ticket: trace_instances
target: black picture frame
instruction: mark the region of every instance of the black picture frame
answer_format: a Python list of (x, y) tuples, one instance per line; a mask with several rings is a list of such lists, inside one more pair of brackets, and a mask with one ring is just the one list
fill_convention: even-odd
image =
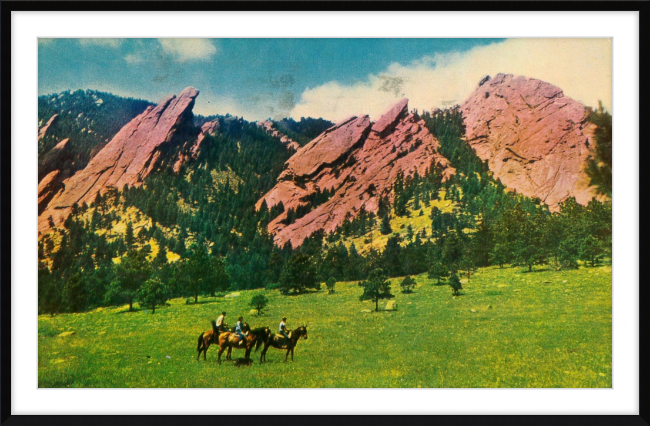
[[(11, 142), (11, 57), (12, 11), (215, 11), (380, 11), (403, 10), (446, 11), (553, 11), (567, 12), (580, 11), (639, 11), (639, 17), (640, 111), (641, 118), (649, 108), (642, 103), (648, 93), (647, 67), (644, 62), (649, 20), (649, 7), (646, 1), (632, 2), (600, 1), (578, 2), (569, 1), (555, 2), (519, 2), (515, 1), (495, 2), (421, 2), (399, 1), (364, 2), (265, 2), (251, 1), (181, 2), (171, 1), (143, 2), (103, 1), (96, 2), (78, 1), (4, 1), (0, 4), (1, 58), (1, 133), (4, 143), (0, 144), (0, 196), (1, 242), (0, 257), (2, 261), (0, 295), (1, 382), (0, 395), (0, 422), (7, 425), (62, 424), (69, 425), (93, 423), (97, 425), (120, 424), (124, 426), (143, 422), (160, 425), (190, 422), (199, 424), (216, 421), (243, 421), (229, 416), (113, 416), (24, 416), (12, 415), (11, 374), (11, 278), (17, 271), (11, 270)], [(650, 424), (650, 413), (648, 407), (648, 335), (647, 328), (648, 310), (643, 309), (643, 302), (648, 300), (648, 288), (639, 285), (639, 300), (639, 415), (613, 416), (586, 415), (580, 416), (500, 416), (415, 416), (405, 421), (420, 424), (429, 423), (463, 425), (568, 425), (646, 425)], [(247, 420), (277, 423), (308, 421), (313, 422), (355, 422), (359, 420), (346, 416), (308, 418), (301, 416), (263, 416), (266, 418)], [(362, 421), (383, 424), (400, 420), (391, 416), (371, 417)], [(640, 140), (649, 132), (641, 126), (639, 130)], [(641, 154), (648, 150), (640, 143)], [(645, 251), (641, 244), (640, 259)], [(641, 242), (645, 233), (640, 232)], [(640, 155), (639, 163), (645, 156)]]

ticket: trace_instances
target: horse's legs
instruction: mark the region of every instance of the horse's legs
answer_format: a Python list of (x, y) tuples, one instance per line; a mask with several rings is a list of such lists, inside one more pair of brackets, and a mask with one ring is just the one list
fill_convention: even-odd
[(220, 347), (218, 354), (218, 363), (221, 364), (221, 358), (223, 351), (224, 353), (225, 347)]
[(228, 346), (228, 350), (226, 356), (226, 360), (231, 360), (232, 348), (232, 346)]
[(294, 353), (294, 347), (292, 347), (291, 350), (291, 359), (293, 363)]
[(288, 348), (286, 353), (284, 362), (288, 362), (287, 361), (289, 355), (290, 349), (289, 350)]
[(245, 360), (246, 359), (248, 360), (250, 357), (251, 348), (250, 346), (246, 348), (245, 356)]
[(206, 344), (204, 344), (203, 353), (204, 357), (204, 361), (206, 361), (206, 356), (209, 345), (209, 342), (206, 346)]

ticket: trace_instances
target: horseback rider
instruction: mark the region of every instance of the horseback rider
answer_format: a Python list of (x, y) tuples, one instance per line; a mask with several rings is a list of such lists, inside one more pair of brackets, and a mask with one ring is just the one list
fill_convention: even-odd
[(282, 319), (279, 325), (279, 334), (283, 336), (284, 340), (282, 344), (283, 346), (286, 345), (289, 339), (289, 336), (287, 332), (286, 323), (287, 317), (282, 317)]
[(226, 331), (226, 326), (224, 322), (226, 314), (225, 310), (217, 319), (216, 322), (217, 330), (220, 332), (222, 332)]
[(240, 340), (238, 345), (241, 346), (245, 341), (245, 337), (246, 337), (244, 333), (243, 317), (239, 316), (237, 324), (236, 322), (235, 331)]

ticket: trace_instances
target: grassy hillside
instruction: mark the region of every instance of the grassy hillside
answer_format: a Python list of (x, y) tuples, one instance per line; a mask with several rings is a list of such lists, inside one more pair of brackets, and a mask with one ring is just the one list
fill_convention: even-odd
[(411, 200), (407, 205), (408, 216), (402, 216), (392, 215), (390, 218), (390, 225), (393, 232), (385, 235), (380, 232), (380, 225), (378, 221), (366, 234), (359, 236), (342, 237), (342, 241), (348, 249), (354, 243), (359, 253), (364, 254), (368, 253), (371, 248), (377, 250), (383, 250), (391, 236), (396, 234), (401, 237), (402, 245), (407, 245), (409, 241), (406, 237), (409, 224), (414, 234), (418, 234), (424, 230), (430, 235), (431, 229), (431, 211), (434, 207), (445, 213), (452, 213), (456, 204), (450, 200), (446, 200), (446, 191), (442, 190), (438, 193), (438, 199), (431, 201), (428, 207), (422, 204), (420, 210), (413, 209), (413, 203)]
[[(462, 296), (454, 298), (448, 286), (437, 286), (424, 275), (415, 277), (417, 284), (414, 294), (399, 293), (399, 279), (390, 280), (399, 310), (390, 312), (361, 312), (372, 308), (373, 302), (359, 302), (362, 291), (354, 282), (338, 283), (334, 295), (323, 291), (297, 296), (282, 296), (276, 291), (257, 290), (240, 292), (240, 296), (232, 298), (201, 298), (198, 305), (185, 304), (185, 299), (173, 299), (168, 307), (157, 309), (155, 316), (144, 310), (128, 313), (126, 307), (97, 309), (88, 313), (39, 316), (39, 387), (612, 387), (612, 282), (611, 265), (567, 271), (541, 270), (526, 274), (522, 268), (483, 268), (463, 284)], [(309, 340), (301, 340), (295, 351), (295, 362), (283, 364), (284, 353), (274, 349), (268, 351), (269, 364), (259, 365), (259, 354), (253, 353), (254, 365), (249, 368), (234, 368), (232, 363), (217, 364), (215, 347), (209, 349), (206, 362), (196, 360), (197, 337), (223, 309), (229, 312), (228, 321), (231, 325), (240, 314), (254, 327), (265, 325), (276, 327), (282, 314), (288, 316), (290, 328), (306, 323), (309, 331)], [(261, 292), (269, 298), (268, 312), (259, 317), (248, 315), (250, 297)], [(243, 357), (243, 351), (236, 351), (233, 357)], [(75, 334), (59, 336), (67, 331)]]

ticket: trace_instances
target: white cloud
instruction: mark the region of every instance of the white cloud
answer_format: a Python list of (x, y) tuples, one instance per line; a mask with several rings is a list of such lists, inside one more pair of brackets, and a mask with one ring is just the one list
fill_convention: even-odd
[(364, 81), (350, 85), (343, 85), (333, 81), (314, 88), (306, 89), (290, 115), (295, 118), (311, 116), (339, 120), (351, 115), (367, 114), (376, 119), (394, 102), (403, 96), (410, 99), (410, 108), (416, 108), (421, 111), (461, 103), (468, 97), (484, 76), (504, 73), (527, 76), (549, 82), (561, 88), (565, 94), (589, 106), (597, 106), (600, 99), (608, 110), (612, 111), (612, 48), (611, 39), (511, 39), (504, 42), (475, 48), (463, 53), (440, 54), (422, 58), (407, 65), (394, 63), (379, 75), (369, 75)]
[(217, 49), (215, 45), (210, 39), (175, 38), (162, 38), (158, 40), (164, 51), (180, 62), (195, 60), (204, 60), (209, 58), (217, 53)]
[(194, 114), (200, 114), (204, 116), (217, 115), (224, 115), (228, 114), (244, 118), (249, 121), (255, 121), (268, 118), (268, 114), (266, 115), (254, 105), (243, 105), (237, 100), (231, 97), (223, 96), (209, 90), (201, 90), (200, 96), (196, 99), (196, 103), (193, 110)]
[(79, 38), (78, 41), (83, 46), (89, 46), (93, 45), (98, 46), (110, 48), (118, 48), (122, 43), (124, 39), (110, 38)]
[(131, 53), (124, 56), (124, 60), (128, 63), (131, 64), (135, 64), (139, 63), (144, 62), (144, 60), (142, 56), (138, 54), (135, 54)]

